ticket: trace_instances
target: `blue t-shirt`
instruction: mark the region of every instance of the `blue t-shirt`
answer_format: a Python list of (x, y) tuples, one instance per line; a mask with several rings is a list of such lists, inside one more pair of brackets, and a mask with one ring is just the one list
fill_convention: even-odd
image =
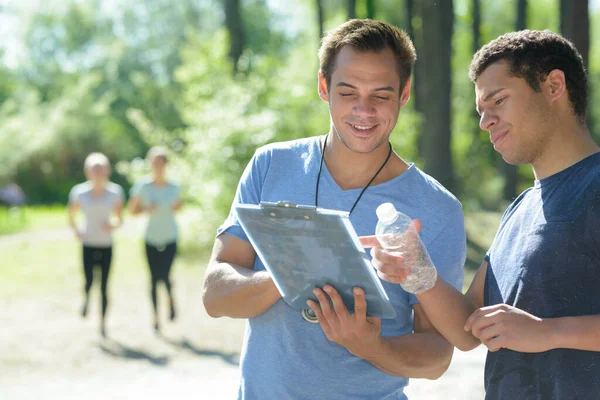
[(130, 192), (131, 196), (139, 197), (142, 207), (147, 207), (154, 204), (156, 208), (149, 216), (148, 222), (145, 234), (145, 242), (153, 246), (164, 246), (177, 240), (178, 233), (176, 221), (172, 207), (180, 198), (180, 189), (178, 185), (168, 182), (160, 186), (154, 184), (152, 178), (145, 178), (135, 183)]
[[(600, 152), (550, 177), (535, 182), (535, 186), (522, 193), (506, 210), (493, 243), (486, 257), (489, 262), (485, 284), (484, 299), (485, 306), (503, 303), (514, 306), (541, 318), (600, 314), (600, 180)], [(538, 353), (524, 353), (503, 349), (496, 352), (488, 352), (485, 370), (486, 400), (503, 400), (600, 399), (600, 352), (559, 349)]]
[[(248, 320), (241, 357), (241, 379), (239, 398), (244, 400), (317, 399), (387, 399), (406, 399), (402, 389), (408, 382), (407, 378), (393, 376), (383, 372), (368, 362), (351, 354), (343, 347), (328, 340), (319, 325), (305, 322), (298, 312), (280, 300), (262, 314)], [(368, 188), (350, 217), (351, 222), (358, 235), (374, 235), (377, 219), (375, 210), (381, 203), (392, 202), (398, 210), (423, 222), (422, 238), (441, 277), (458, 289), (462, 288), (466, 243), (463, 214), (460, 203), (436, 181), (411, 165), (406, 172), (387, 182)], [(259, 149), (245, 170), (240, 182), (234, 203), (255, 204), (285, 200), (304, 205), (314, 205), (316, 180), (321, 156), (318, 138), (314, 137), (289, 142), (272, 144)], [(382, 319), (382, 336), (399, 336), (413, 332), (412, 305), (417, 302), (415, 297), (405, 292), (400, 286), (381, 281), (397, 314), (396, 319)], [(319, 206), (323, 208), (349, 211), (362, 189), (343, 190), (337, 185), (324, 164), (319, 191)], [(218, 230), (218, 235), (224, 232), (248, 241), (232, 207), (229, 217)], [(254, 269), (265, 269), (260, 260), (256, 257)]]

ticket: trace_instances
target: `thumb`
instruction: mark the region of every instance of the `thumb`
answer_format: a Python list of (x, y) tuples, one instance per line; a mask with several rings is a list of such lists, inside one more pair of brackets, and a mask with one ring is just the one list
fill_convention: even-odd
[(419, 219), (415, 219), (411, 221), (411, 223), (413, 227), (416, 231), (417, 233), (421, 233), (420, 232), (422, 228), (422, 224), (420, 220)]
[(359, 239), (361, 243), (364, 248), (375, 247), (381, 247), (381, 245), (374, 234), (373, 236), (363, 236), (359, 237)]

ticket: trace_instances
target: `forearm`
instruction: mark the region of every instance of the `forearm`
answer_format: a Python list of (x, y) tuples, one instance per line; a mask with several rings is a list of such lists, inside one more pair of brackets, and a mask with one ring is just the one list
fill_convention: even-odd
[(68, 219), (69, 225), (75, 234), (78, 234), (79, 230), (79, 228), (77, 225), (74, 214), (70, 209), (68, 216)]
[(473, 336), (470, 331), (465, 331), (464, 325), (469, 316), (477, 309), (476, 305), (471, 303), (469, 299), (453, 287), (445, 282), (439, 277), (434, 287), (428, 291), (416, 295), (428, 318), (438, 331), (453, 345), (463, 351), (469, 351), (481, 344), (480, 340)]
[(453, 352), (453, 347), (440, 335), (434, 331), (409, 334), (397, 337), (382, 337), (379, 343), (370, 354), (364, 355), (362, 357), (381, 370), (391, 375), (413, 378), (437, 379), (445, 372), (450, 364)]
[(586, 316), (580, 316), (543, 319), (542, 323), (546, 325), (546, 329), (547, 334), (545, 339), (548, 344), (548, 349), (564, 348), (591, 351), (600, 351), (600, 315), (590, 315)]
[(280, 294), (267, 271), (259, 271), (230, 264), (213, 262), (209, 267), (205, 281), (203, 301), (207, 313), (213, 317), (251, 318), (260, 315), (281, 298)]

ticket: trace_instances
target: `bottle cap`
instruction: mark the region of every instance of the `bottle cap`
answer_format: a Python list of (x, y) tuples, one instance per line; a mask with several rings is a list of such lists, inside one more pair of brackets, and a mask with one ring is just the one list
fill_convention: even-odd
[(377, 207), (376, 212), (377, 216), (380, 221), (385, 223), (393, 221), (396, 217), (397, 216), (397, 212), (393, 204), (391, 203), (382, 203), (381, 205)]

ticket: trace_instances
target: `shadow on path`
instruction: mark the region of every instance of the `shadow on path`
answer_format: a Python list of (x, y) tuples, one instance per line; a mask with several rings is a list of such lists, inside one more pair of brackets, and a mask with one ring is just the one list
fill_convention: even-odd
[(171, 339), (161, 335), (160, 338), (167, 343), (171, 345), (190, 352), (196, 355), (201, 356), (219, 357), (229, 364), (237, 366), (239, 363), (239, 353), (226, 353), (218, 351), (206, 349), (201, 349), (197, 347), (185, 337), (180, 340)]
[(103, 340), (99, 345), (100, 349), (106, 354), (116, 358), (121, 358), (131, 360), (145, 360), (154, 365), (163, 367), (168, 364), (169, 360), (168, 356), (154, 356), (142, 350), (135, 349), (124, 345), (112, 339)]

